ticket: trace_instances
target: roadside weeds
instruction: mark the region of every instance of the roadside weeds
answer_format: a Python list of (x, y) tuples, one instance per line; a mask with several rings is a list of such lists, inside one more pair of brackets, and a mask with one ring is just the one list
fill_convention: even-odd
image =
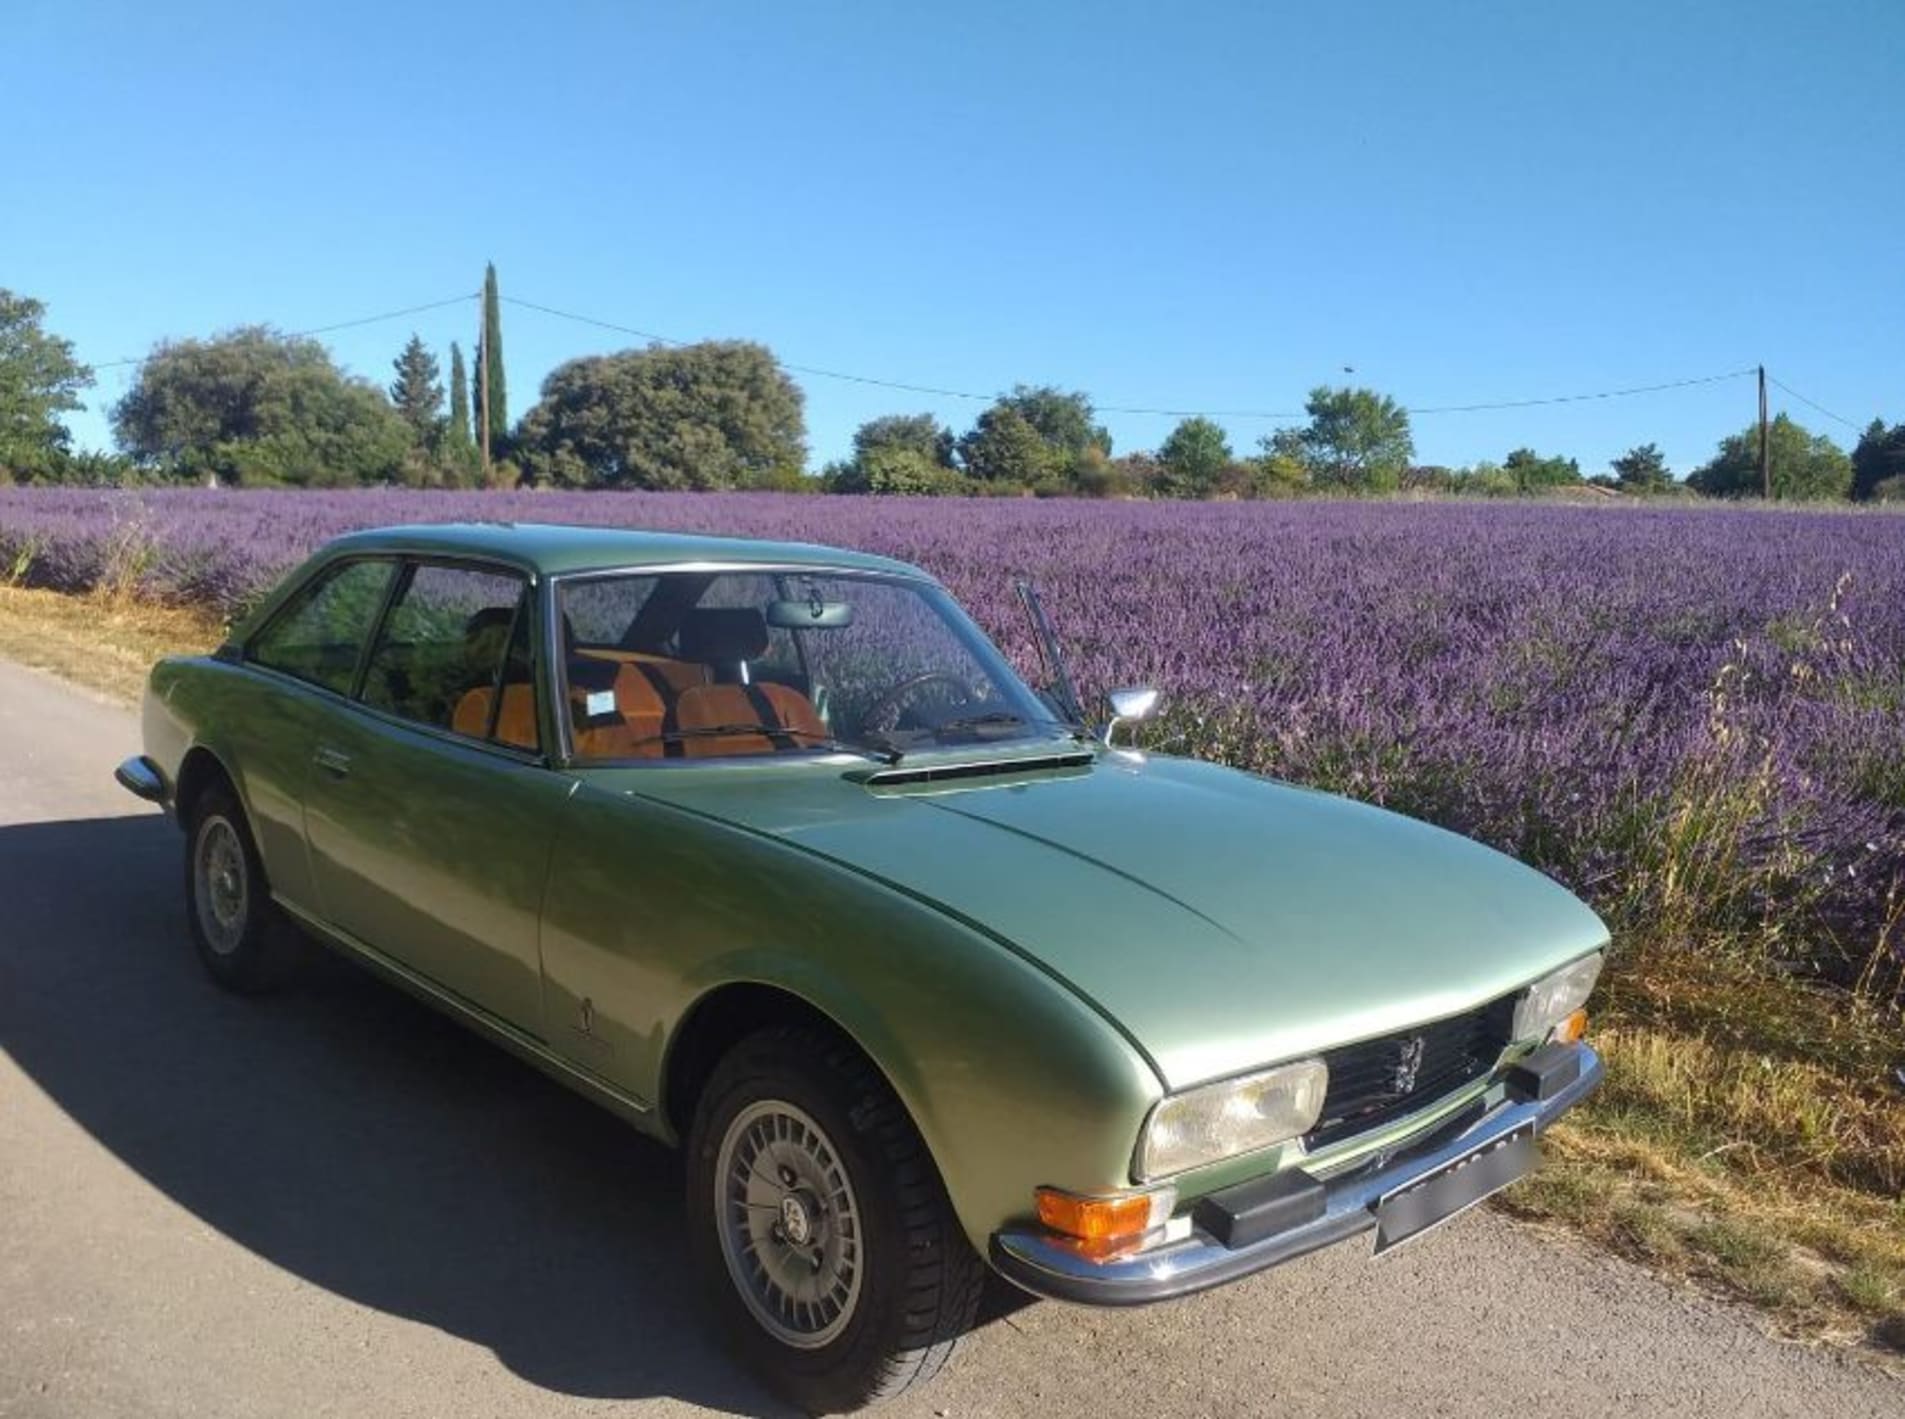
[(1854, 1348), (1897, 1370), (1905, 1353), (1905, 1095), (1891, 1077), (1902, 1055), (1896, 1014), (1842, 992), (1738, 962), (1658, 949), (1628, 953), (1611, 967), (1591, 1038), (1608, 1063), (1605, 1086), (1547, 1136), (1543, 1169), (1504, 1194), (1498, 1205), (1510, 1215), (1564, 1225), (1655, 1270), (1758, 1306), (1782, 1336)]
[(152, 663), (166, 655), (203, 653), (215, 647), (224, 636), (224, 622), (198, 610), (160, 606), (125, 595), (100, 592), (81, 597), (0, 584), (0, 656), (55, 674), (128, 705), (137, 705)]

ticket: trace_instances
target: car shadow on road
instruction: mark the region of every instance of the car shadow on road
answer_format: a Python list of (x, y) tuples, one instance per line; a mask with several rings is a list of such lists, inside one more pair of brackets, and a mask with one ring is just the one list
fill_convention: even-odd
[(669, 1396), (737, 1414), (781, 1412), (715, 1345), (687, 1286), (676, 1156), (486, 1042), (345, 963), (320, 956), (292, 991), (260, 1001), (231, 997), (209, 984), (194, 961), (182, 922), (179, 834), (160, 816), (148, 815), (0, 827), (0, 1046), (74, 1121), (174, 1202), (275, 1265), (336, 1294), (486, 1345), (518, 1376), (555, 1391), (596, 1398)]

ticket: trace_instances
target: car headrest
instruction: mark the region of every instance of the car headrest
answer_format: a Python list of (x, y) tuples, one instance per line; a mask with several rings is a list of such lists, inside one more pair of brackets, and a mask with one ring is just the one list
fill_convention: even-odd
[(497, 663), (502, 657), (514, 623), (515, 607), (485, 607), (472, 614), (465, 622), (464, 641), (466, 659), (473, 667), (493, 672)]
[(705, 663), (748, 661), (760, 656), (768, 649), (769, 639), (765, 618), (757, 608), (697, 608), (685, 614), (678, 628), (677, 640), (680, 658)]

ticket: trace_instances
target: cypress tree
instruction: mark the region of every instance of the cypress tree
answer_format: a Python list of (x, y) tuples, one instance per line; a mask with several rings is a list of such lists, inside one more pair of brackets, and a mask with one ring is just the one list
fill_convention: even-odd
[(488, 402), (487, 415), (491, 456), (498, 456), (505, 444), (508, 428), (506, 385), (502, 347), (499, 294), (495, 266), (491, 263), (487, 265), (483, 296), (483, 324), (476, 360), (475, 382), (472, 387), (472, 399), (479, 420), (483, 414), (482, 383), (486, 373), (488, 381)]
[(446, 441), (449, 456), (461, 472), (475, 462), (470, 412), (469, 380), (460, 346), (453, 341), (451, 348), (450, 383), (450, 410)]

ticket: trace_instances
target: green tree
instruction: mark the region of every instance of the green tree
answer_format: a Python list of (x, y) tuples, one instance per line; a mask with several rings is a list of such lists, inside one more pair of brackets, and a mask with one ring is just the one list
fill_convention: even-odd
[(437, 359), (414, 333), (393, 363), (396, 377), (389, 388), (389, 396), (398, 413), (412, 428), (416, 445), (421, 448), (434, 450), (442, 432), (441, 410), (444, 393)]
[(1138, 497), (1149, 497), (1161, 494), (1165, 472), (1153, 451), (1138, 451), (1109, 460), (1107, 495)]
[(1208, 418), (1190, 416), (1176, 426), (1160, 448), (1157, 455), (1164, 472), (1164, 489), (1170, 497), (1203, 498), (1212, 496), (1233, 459), (1232, 449), (1223, 428)]
[(468, 481), (476, 463), (476, 453), (471, 427), (468, 379), (463, 355), (459, 345), (453, 341), (451, 348), (451, 363), (449, 381), (449, 416), (444, 443), (445, 460), (457, 471), (460, 481)]
[(57, 463), (68, 447), (69, 434), (58, 415), (83, 408), (79, 393), (93, 384), (93, 371), (75, 358), (71, 342), (45, 332), (41, 323), (46, 309), (41, 301), (0, 288), (0, 470), (27, 475), (42, 473)]
[(1645, 494), (1671, 490), (1674, 480), (1663, 454), (1652, 442), (1631, 449), (1611, 462), (1611, 468), (1619, 487), (1625, 491)]
[(1311, 391), (1305, 407), (1310, 422), (1300, 429), (1283, 431), (1262, 442), (1266, 455), (1300, 459), (1311, 483), (1319, 487), (1361, 492), (1390, 492), (1398, 488), (1402, 474), (1415, 458), (1408, 414), (1393, 398), (1365, 388), (1319, 386)]
[(958, 494), (967, 490), (970, 482), (957, 470), (946, 466), (916, 447), (892, 443), (875, 445), (858, 454), (854, 460), (829, 471), (828, 489), (835, 492), (918, 496)]
[(1054, 387), (1019, 384), (988, 407), (957, 445), (960, 459), (970, 476), (998, 486), (1017, 485), (1052, 494), (1089, 483), (1095, 491), (1110, 487), (1111, 436), (1096, 420), (1092, 403), (1083, 392), (1064, 392)]
[(764, 346), (746, 342), (709, 342), (679, 347), (654, 347), (568, 361), (544, 380), (540, 399), (518, 427), (516, 448), (526, 471), (534, 480), (576, 487), (714, 489), (797, 485), (806, 457), (802, 394)]
[(1468, 467), (1455, 470), (1452, 475), (1454, 491), (1462, 495), (1495, 498), (1514, 497), (1520, 490), (1515, 478), (1501, 466), (1485, 460)]
[(322, 344), (261, 326), (242, 327), (208, 339), (161, 342), (144, 361), (131, 388), (113, 410), (113, 427), (120, 446), (141, 468), (169, 477), (197, 479), (209, 473), (228, 483), (333, 486), (387, 482), (401, 478), (412, 432), (375, 385), (343, 374)]
[(949, 469), (954, 467), (955, 438), (930, 412), (910, 415), (887, 415), (865, 422), (855, 432), (853, 443), (856, 458), (863, 458), (876, 450), (891, 449), (909, 450), (932, 463)]
[(1852, 497), (1862, 501), (1875, 499), (1882, 484), (1896, 486), (1891, 480), (1905, 478), (1905, 423), (1888, 427), (1876, 417), (1864, 432), (1851, 457), (1853, 476)]
[(1582, 481), (1578, 464), (1574, 459), (1540, 456), (1531, 449), (1524, 447), (1511, 451), (1502, 464), (1503, 471), (1513, 478), (1518, 492), (1526, 495), (1557, 487), (1577, 485)]
[[(1852, 465), (1846, 454), (1827, 437), (1813, 434), (1783, 413), (1772, 420), (1767, 434), (1773, 497), (1779, 500), (1817, 501), (1848, 498), (1852, 490)], [(1704, 495), (1730, 498), (1759, 497), (1762, 491), (1758, 427), (1756, 423), (1720, 442), (1715, 458), (1689, 476), (1687, 485)]]
[(1310, 486), (1311, 474), (1309, 460), (1299, 431), (1286, 429), (1259, 439), (1257, 457), (1250, 459), (1252, 495), (1262, 497), (1286, 497), (1299, 495)]
[(863, 423), (854, 434), (852, 459), (828, 466), (822, 477), (826, 490), (839, 493), (876, 493), (918, 495), (965, 492), (965, 480), (954, 464), (955, 437), (931, 413), (882, 416)]
[(1054, 448), (1015, 407), (1003, 400), (982, 412), (974, 426), (959, 442), (959, 456), (968, 475), (982, 482), (1002, 485), (1011, 484), (1029, 488), (1048, 481), (1063, 472), (1064, 455)]
[(507, 444), (509, 430), (498, 283), (494, 264), (486, 265), (483, 295), (482, 327), (478, 345), (471, 394), (472, 404), (481, 419), (485, 408), (481, 393), (486, 370), (488, 379), (487, 420), (490, 453), (495, 457)]
[(999, 404), (1018, 413), (1059, 457), (1060, 461), (1069, 464), (1093, 447), (1108, 456), (1112, 453), (1112, 442), (1108, 431), (1096, 422), (1095, 411), (1089, 397), (1081, 392), (1065, 392), (1051, 386), (1031, 386), (1020, 384), (998, 400)]

